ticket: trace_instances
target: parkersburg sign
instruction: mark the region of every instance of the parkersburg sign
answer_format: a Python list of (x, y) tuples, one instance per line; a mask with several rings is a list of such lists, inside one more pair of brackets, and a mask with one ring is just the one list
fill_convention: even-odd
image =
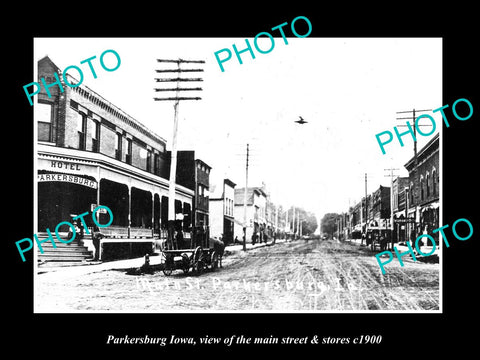
[(48, 174), (38, 174), (37, 178), (38, 182), (47, 182), (52, 181), (63, 182), (67, 182), (85, 186), (95, 189), (97, 189), (97, 183), (96, 181), (73, 175), (68, 174), (54, 173)]

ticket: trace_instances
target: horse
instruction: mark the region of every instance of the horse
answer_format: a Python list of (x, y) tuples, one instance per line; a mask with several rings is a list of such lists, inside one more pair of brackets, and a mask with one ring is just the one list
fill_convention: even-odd
[(224, 252), (225, 246), (224, 242), (220, 239), (216, 238), (210, 238), (210, 244), (213, 244), (213, 248), (215, 252), (218, 256), (219, 263), (220, 269), (222, 266), (222, 260)]

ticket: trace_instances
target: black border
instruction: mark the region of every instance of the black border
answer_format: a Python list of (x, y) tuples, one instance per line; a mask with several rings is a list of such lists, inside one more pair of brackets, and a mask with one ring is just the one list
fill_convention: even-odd
[[(387, 356), (394, 352), (407, 355), (429, 355), (459, 346), (463, 351), (473, 347), (475, 332), (469, 321), (475, 312), (476, 292), (476, 268), (474, 257), (478, 251), (479, 220), (473, 206), (478, 198), (475, 186), (477, 157), (476, 140), (480, 109), (478, 99), (478, 69), (479, 59), (474, 28), (478, 23), (474, 18), (475, 8), (458, 3), (427, 8), (405, 3), (392, 4), (380, 9), (363, 3), (358, 5), (341, 4), (338, 9), (318, 3), (310, 8), (293, 8), (293, 4), (275, 4), (262, 11), (245, 3), (223, 4), (210, 8), (202, 4), (171, 9), (150, 4), (119, 4), (104, 8), (77, 3), (68, 12), (65, 3), (58, 6), (50, 3), (22, 12), (21, 21), (23, 32), (12, 36), (6, 57), (10, 65), (4, 68), (9, 82), (4, 104), (13, 110), (3, 122), (8, 136), (4, 136), (4, 180), (7, 234), (5, 241), (6, 275), (8, 290), (3, 295), (9, 300), (6, 309), (12, 320), (4, 323), (7, 335), (7, 345), (18, 351), (25, 349), (25, 345), (42, 355), (54, 358), (77, 352), (93, 356), (102, 354), (111, 355), (142, 354), (147, 351), (160, 356), (167, 350), (179, 355), (183, 350), (211, 354), (225, 350), (239, 352), (277, 352), (287, 356), (313, 350), (320, 355), (330, 352), (337, 354), (346, 350), (374, 355)], [(26, 101), (22, 86), (33, 79), (33, 37), (42, 36), (81, 37), (85, 36), (100, 37), (142, 36), (149, 37), (231, 37), (249, 38), (300, 15), (308, 17), (313, 26), (312, 37), (443, 37), (443, 104), (451, 104), (459, 98), (468, 98), (474, 106), (474, 117), (464, 122), (452, 120), (450, 128), (443, 128), (443, 224), (452, 224), (457, 218), (468, 218), (474, 226), (474, 237), (464, 242), (453, 240), (450, 248), (445, 250), (443, 294), (444, 314), (187, 314), (33, 314), (33, 256), (23, 264), (13, 242), (33, 234), (33, 143), (32, 110)], [(180, 336), (228, 336), (233, 334), (249, 336), (356, 336), (363, 334), (383, 335), (382, 345), (357, 347), (351, 345), (333, 346), (239, 346), (232, 348), (217, 346), (191, 348), (147, 346), (109, 346), (104, 342), (109, 334), (136, 336), (168, 336), (174, 334)], [(445, 112), (453, 119), (451, 111)]]

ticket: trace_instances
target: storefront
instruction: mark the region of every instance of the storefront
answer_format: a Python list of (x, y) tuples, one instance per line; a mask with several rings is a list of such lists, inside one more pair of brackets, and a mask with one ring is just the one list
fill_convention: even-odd
[(432, 234), (432, 230), (439, 228), (439, 202), (437, 201), (430, 204), (422, 206), (420, 210), (420, 225), (423, 232), (428, 234), (432, 236), (435, 240), (438, 245), (439, 243), (439, 232), (433, 233)]
[[(159, 238), (162, 228), (166, 227), (166, 214), (168, 214), (168, 180), (143, 171), (100, 154), (38, 144), (37, 180), (38, 202), (37, 207), (38, 223), (38, 231), (43, 232), (46, 228), (54, 229), (57, 224), (63, 221), (72, 221), (72, 218), (82, 213), (89, 212), (98, 205), (109, 206), (114, 216), (112, 225), (102, 229), (106, 236), (112, 238)], [(193, 191), (177, 185), (176, 204), (176, 212), (182, 214), (183, 218), (190, 219)], [(108, 214), (99, 214), (101, 223), (106, 223)], [(88, 227), (94, 227), (91, 218), (85, 217)], [(60, 232), (67, 231), (66, 229), (59, 228)]]

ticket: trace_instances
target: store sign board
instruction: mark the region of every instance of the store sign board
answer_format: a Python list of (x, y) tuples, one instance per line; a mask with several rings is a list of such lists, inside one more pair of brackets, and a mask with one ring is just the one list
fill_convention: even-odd
[(50, 174), (38, 174), (37, 178), (38, 182), (52, 182), (50, 181), (59, 182), (67, 182), (85, 186), (95, 189), (97, 189), (97, 181), (91, 180), (81, 177), (69, 174), (52, 173)]

